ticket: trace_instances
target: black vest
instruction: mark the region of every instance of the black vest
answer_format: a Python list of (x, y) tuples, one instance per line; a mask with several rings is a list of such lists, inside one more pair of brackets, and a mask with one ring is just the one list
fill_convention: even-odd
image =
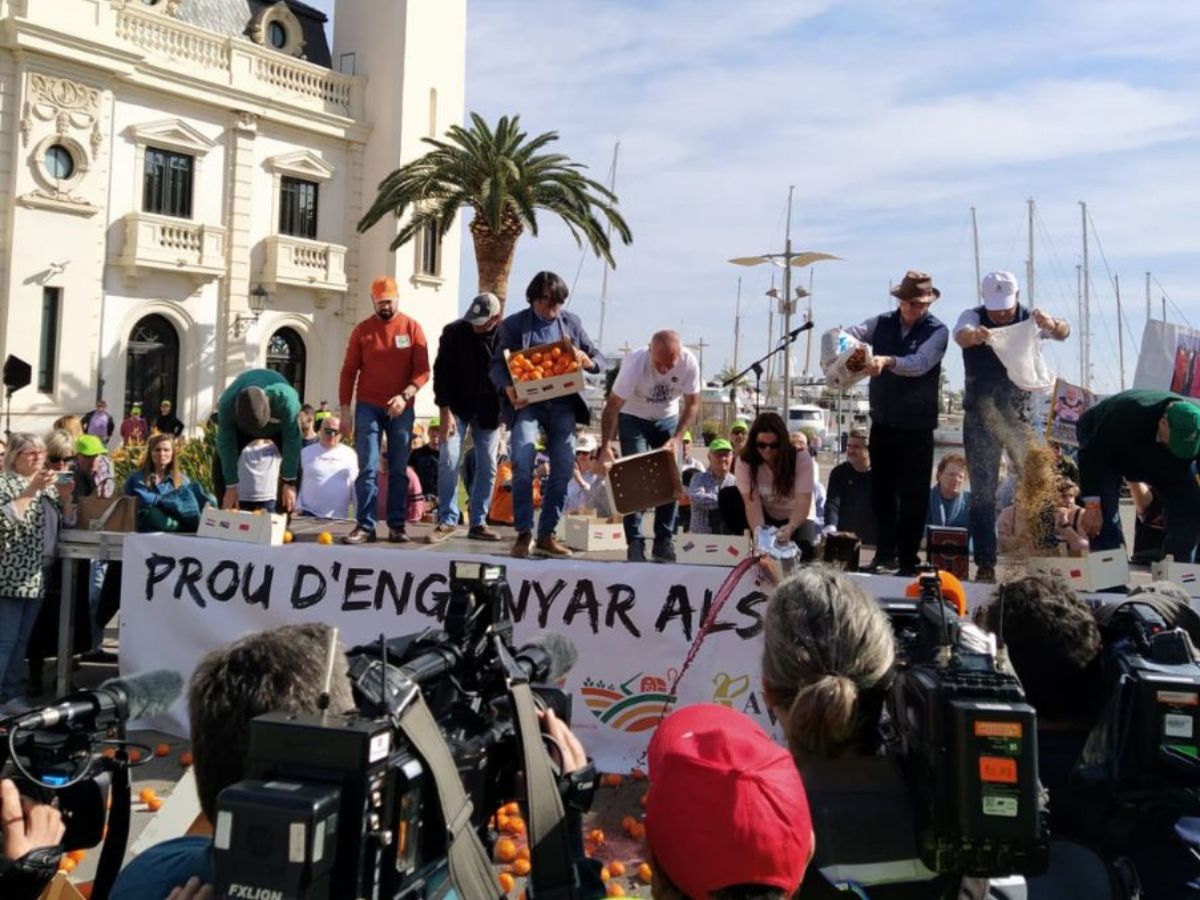
[[(1010, 380), (1003, 364), (989, 345), (983, 344), (963, 349), (965, 384), (963, 399), (964, 409), (973, 409), (980, 398), (990, 396), (999, 402), (1022, 401), (1029, 395), (1022, 391)], [(980, 324), (992, 331), (1029, 320), (1030, 311), (1018, 304), (1013, 321), (1004, 325), (995, 325), (991, 321), (984, 306), (976, 307), (974, 311)]]
[[(938, 426), (938, 391), (941, 366), (940, 361), (924, 375), (916, 377), (900, 376), (889, 370), (871, 379), (869, 387), (870, 414), (873, 423), (904, 431), (931, 431)], [(933, 314), (926, 315), (902, 340), (899, 310), (878, 317), (872, 343), (872, 354), (900, 357), (911, 355), (940, 329), (946, 328)]]

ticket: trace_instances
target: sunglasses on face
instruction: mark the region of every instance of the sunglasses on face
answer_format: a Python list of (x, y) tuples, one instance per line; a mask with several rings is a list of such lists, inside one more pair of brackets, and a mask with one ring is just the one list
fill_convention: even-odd
[(925, 308), (931, 305), (933, 301), (926, 301), (914, 299), (902, 299), (901, 303), (907, 306), (917, 308)]
[(755, 444), (758, 449), (763, 450), (774, 450), (778, 449), (779, 445), (778, 441), (767, 441), (757, 440)]
[(326, 436), (334, 436), (338, 434), (338, 430), (334, 428), (323, 428), (321, 433)]

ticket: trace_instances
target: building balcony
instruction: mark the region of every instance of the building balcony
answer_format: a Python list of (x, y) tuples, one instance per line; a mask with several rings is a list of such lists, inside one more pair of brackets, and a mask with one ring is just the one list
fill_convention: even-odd
[(125, 269), (127, 278), (134, 279), (147, 270), (178, 272), (189, 276), (197, 283), (221, 277), (226, 271), (226, 228), (167, 216), (135, 212), (124, 216), (124, 247), (116, 262)]
[(267, 285), (288, 285), (316, 290), (318, 305), (323, 305), (332, 295), (345, 293), (347, 286), (345, 271), (346, 248), (338, 245), (286, 235), (272, 235), (265, 239), (265, 260), (261, 281)]

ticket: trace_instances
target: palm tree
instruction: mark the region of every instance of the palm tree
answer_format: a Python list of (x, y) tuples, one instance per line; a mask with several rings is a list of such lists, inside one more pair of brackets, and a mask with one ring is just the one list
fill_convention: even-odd
[(399, 219), (411, 208), (411, 215), (390, 244), (394, 251), (431, 224), (444, 237), (460, 208), (468, 205), (475, 212), (470, 226), (475, 248), (479, 290), (494, 292), (504, 304), (517, 241), (525, 230), (538, 235), (537, 209), (547, 210), (560, 216), (581, 248), (585, 239), (592, 250), (615, 268), (610, 239), (598, 215), (603, 217), (626, 246), (632, 242), (630, 229), (616, 208), (617, 197), (610, 189), (580, 173), (586, 167), (561, 154), (538, 152), (559, 137), (555, 131), (529, 138), (519, 127), (519, 116), (501, 117), (494, 130), (476, 113), (470, 114), (471, 127), (451, 126), (444, 140), (423, 138), (435, 149), (393, 171), (380, 183), (376, 200), (358, 224), (360, 233), (370, 228), (391, 211)]

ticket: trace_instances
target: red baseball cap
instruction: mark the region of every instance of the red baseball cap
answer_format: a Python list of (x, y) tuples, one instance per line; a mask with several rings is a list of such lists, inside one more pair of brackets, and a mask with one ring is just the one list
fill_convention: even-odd
[(689, 897), (699, 900), (714, 891), (735, 885), (765, 885), (793, 893), (800, 885), (814, 845), (811, 818), (802, 779), (789, 752), (774, 742), (752, 718), (725, 706), (702, 704), (679, 709), (660, 724), (650, 743), (648, 759), (651, 785), (646, 801), (646, 840), (662, 873)]

